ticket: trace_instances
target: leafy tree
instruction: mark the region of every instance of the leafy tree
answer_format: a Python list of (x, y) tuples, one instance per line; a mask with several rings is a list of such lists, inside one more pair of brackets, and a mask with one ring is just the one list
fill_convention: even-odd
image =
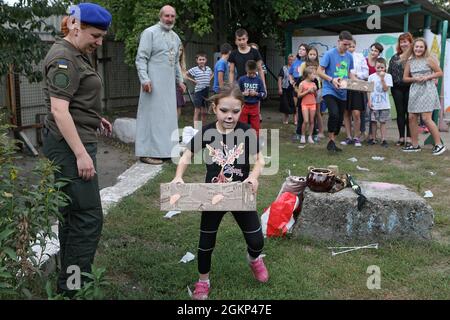
[(169, 1), (155, 0), (131, 0), (127, 1), (119, 0), (99, 0), (103, 5), (110, 10), (113, 15), (113, 29), (116, 39), (126, 42), (126, 62), (133, 66), (141, 31), (159, 20), (158, 14), (161, 7), (167, 3), (175, 7), (178, 15), (175, 30), (187, 44), (194, 34), (200, 36), (215, 32), (217, 46), (226, 41), (234, 43), (234, 30), (240, 27), (247, 29), (253, 42), (258, 42), (265, 38), (271, 37), (283, 43), (284, 39), (283, 28), (283, 23), (294, 21), (301, 15), (322, 11), (335, 10), (365, 4), (374, 1), (362, 0), (333, 0), (329, 1), (315, 0), (308, 1), (292, 0), (176, 0)]
[(19, 0), (15, 5), (10, 5), (0, 0), (0, 76), (6, 75), (12, 65), (14, 72), (26, 75), (30, 81), (40, 81), (42, 77), (40, 70), (35, 70), (35, 66), (40, 62), (45, 55), (48, 49), (47, 45), (40, 39), (37, 31), (54, 32), (54, 28), (46, 24), (44, 19), (53, 15), (61, 15), (64, 11), (64, 7), (58, 0), (51, 3), (47, 0)]

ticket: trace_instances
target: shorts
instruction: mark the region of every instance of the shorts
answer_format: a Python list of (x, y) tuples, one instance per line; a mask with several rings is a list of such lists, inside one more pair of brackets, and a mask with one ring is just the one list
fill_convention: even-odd
[(207, 108), (208, 104), (208, 100), (207, 102), (209, 91), (209, 87), (207, 87), (203, 89), (194, 93), (194, 107), (197, 108), (203, 108), (201, 107)]
[(316, 104), (302, 104), (302, 109), (314, 110), (315, 112), (316, 108)]
[(367, 95), (363, 92), (347, 90), (347, 103), (346, 110), (349, 111), (357, 110), (361, 112), (365, 110), (365, 107), (367, 103)]
[(327, 106), (325, 100), (322, 99), (321, 103), (320, 101), (320, 111), (321, 113), (325, 113), (327, 110)]
[(385, 109), (381, 110), (371, 110), (370, 113), (370, 120), (373, 122), (385, 123), (390, 120), (391, 120), (390, 111), (390, 109)]

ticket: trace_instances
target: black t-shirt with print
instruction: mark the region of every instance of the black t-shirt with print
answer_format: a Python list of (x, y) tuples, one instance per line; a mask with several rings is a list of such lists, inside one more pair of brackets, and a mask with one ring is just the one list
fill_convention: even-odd
[(240, 53), (238, 50), (233, 50), (230, 54), (228, 61), (231, 63), (234, 63), (237, 70), (237, 79), (246, 74), (245, 65), (248, 60), (254, 60), (255, 62), (262, 61), (262, 58), (259, 51), (257, 49), (251, 48), (249, 52), (245, 54)]
[(227, 134), (223, 134), (218, 131), (216, 127), (216, 121), (203, 127), (192, 139), (189, 146), (190, 151), (194, 153), (206, 148), (203, 159), (206, 163), (207, 171), (205, 181), (206, 183), (219, 182), (244, 181), (248, 176), (250, 172), (250, 164), (253, 164), (253, 157), (249, 156), (259, 153), (259, 141), (255, 131), (249, 125), (238, 122), (233, 132)]

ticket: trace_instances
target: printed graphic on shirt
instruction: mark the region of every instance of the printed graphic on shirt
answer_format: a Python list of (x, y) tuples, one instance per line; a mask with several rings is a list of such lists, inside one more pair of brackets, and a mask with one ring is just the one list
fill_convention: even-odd
[(258, 91), (259, 87), (259, 84), (257, 83), (248, 83), (244, 82), (244, 88), (245, 90), (249, 90)]
[(237, 159), (244, 153), (244, 143), (239, 144), (239, 146), (235, 146), (230, 150), (228, 146), (221, 141), (220, 143), (224, 150), (214, 148), (208, 144), (205, 144), (209, 151), (209, 155), (212, 157), (212, 161), (222, 167), (222, 168), (218, 176), (212, 179), (212, 183), (227, 183), (233, 181), (234, 174), (242, 177), (243, 175), (241, 169), (234, 168), (234, 164)]
[(348, 65), (346, 61), (342, 61), (336, 65), (336, 70), (334, 73), (335, 76), (337, 77), (344, 78), (348, 77)]

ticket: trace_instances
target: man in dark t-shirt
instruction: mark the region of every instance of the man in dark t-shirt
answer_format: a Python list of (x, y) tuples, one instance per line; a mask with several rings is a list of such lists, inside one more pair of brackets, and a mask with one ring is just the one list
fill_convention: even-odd
[[(238, 29), (235, 33), (235, 42), (237, 46), (237, 50), (232, 51), (229, 58), (230, 74), (229, 80), (231, 85), (242, 76), (246, 74), (245, 65), (248, 60), (253, 60), (257, 62), (258, 69), (258, 73), (263, 81), (265, 90), (267, 91), (265, 76), (263, 68), (263, 61), (261, 56), (258, 50), (250, 47), (248, 44), (248, 32), (244, 29)], [(235, 67), (237, 72), (237, 76), (236, 78), (235, 71)]]

